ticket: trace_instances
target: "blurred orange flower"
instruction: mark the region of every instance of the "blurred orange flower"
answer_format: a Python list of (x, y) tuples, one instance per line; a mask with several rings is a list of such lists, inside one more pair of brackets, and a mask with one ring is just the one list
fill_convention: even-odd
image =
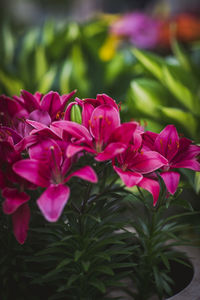
[(164, 21), (163, 22), (160, 29), (159, 43), (160, 45), (165, 47), (170, 45), (170, 43), (171, 39), (175, 38), (179, 41), (184, 42), (191, 42), (200, 39), (200, 19), (192, 15), (184, 13), (177, 16), (172, 19)]

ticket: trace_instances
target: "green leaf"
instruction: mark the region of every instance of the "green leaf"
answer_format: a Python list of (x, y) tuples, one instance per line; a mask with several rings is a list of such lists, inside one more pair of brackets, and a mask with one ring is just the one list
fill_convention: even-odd
[(38, 86), (38, 91), (44, 94), (48, 92), (52, 86), (56, 76), (57, 70), (58, 69), (54, 66), (50, 68), (49, 71), (44, 74), (44, 75), (40, 80)]
[(72, 68), (73, 70), (72, 61), (70, 60), (66, 60), (61, 71), (60, 78), (60, 88), (61, 94), (69, 93), (70, 91), (70, 78), (72, 74)]
[(60, 262), (57, 266), (56, 269), (59, 269), (63, 267), (64, 266), (68, 265), (72, 260), (73, 259), (66, 258)]
[(183, 68), (187, 71), (192, 72), (192, 63), (189, 56), (187, 55), (185, 50), (184, 49), (177, 40), (174, 39), (172, 42), (172, 49), (179, 62)]
[(47, 20), (44, 25), (42, 35), (42, 43), (46, 46), (52, 43), (55, 37), (55, 23), (51, 20)]
[[(73, 283), (74, 282), (78, 279), (80, 275), (78, 274), (72, 274), (69, 278), (67, 282), (67, 288), (69, 288)], [(60, 288), (59, 291), (61, 291)]]
[(200, 190), (200, 172), (196, 172), (195, 175), (195, 183), (194, 181), (196, 193), (199, 194)]
[(147, 52), (147, 51), (136, 49), (135, 50), (134, 48), (133, 53), (138, 60), (143, 64), (145, 68), (160, 80), (163, 81), (163, 73), (162, 69), (163, 65), (166, 65), (166, 63), (164, 59), (152, 53)]
[(165, 65), (163, 68), (163, 72), (164, 80), (166, 85), (169, 89), (182, 104), (192, 112), (197, 113), (199, 108), (199, 102), (197, 96), (196, 96), (198, 88), (198, 82), (194, 76), (190, 73), (185, 72), (180, 66), (172, 65)]
[(101, 266), (97, 266), (95, 269), (95, 271), (109, 275), (112, 275), (113, 277), (114, 273), (113, 271), (110, 267), (103, 265)]
[(82, 254), (82, 252), (78, 250), (76, 250), (74, 255), (74, 259), (76, 263), (78, 261)]
[(173, 121), (177, 122), (186, 129), (189, 134), (193, 136), (196, 136), (197, 125), (197, 121), (193, 115), (192, 113), (183, 111), (183, 110), (177, 108), (167, 107), (162, 107), (161, 110), (162, 114), (166, 117), (173, 120)]
[(11, 77), (6, 74), (2, 71), (0, 69), (0, 82), (3, 86), (8, 94), (12, 96), (13, 95), (17, 95), (19, 94), (21, 89), (23, 89), (23, 83), (17, 79)]
[(5, 24), (2, 28), (3, 42), (1, 46), (2, 47), (4, 48), (3, 59), (3, 63), (8, 64), (12, 62), (14, 54), (14, 46), (15, 48), (14, 38), (9, 25), (7, 24)]
[(95, 287), (103, 293), (107, 292), (106, 291), (106, 288), (103, 282), (99, 280), (95, 279), (91, 280), (93, 281), (89, 281), (90, 284)]
[(104, 260), (108, 261), (112, 261), (111, 260), (110, 254), (109, 256), (108, 254), (104, 252), (105, 253), (99, 253), (95, 255), (96, 257), (101, 258)]
[(137, 79), (131, 82), (131, 96), (130, 100), (128, 104), (131, 109), (132, 107), (133, 112), (135, 108), (141, 112), (141, 113), (154, 118), (160, 119), (160, 113), (159, 106), (166, 105), (168, 102), (169, 97), (169, 93), (159, 82), (155, 81), (156, 80), (141, 78), (143, 79)]
[(84, 262), (86, 261), (82, 261), (82, 265), (85, 272), (88, 272), (90, 266), (90, 262), (88, 261)]
[(35, 65), (35, 78), (36, 82), (40, 81), (41, 79), (47, 71), (48, 69), (47, 63), (45, 50), (43, 46), (41, 45), (39, 45), (35, 50), (35, 62), (34, 67)]

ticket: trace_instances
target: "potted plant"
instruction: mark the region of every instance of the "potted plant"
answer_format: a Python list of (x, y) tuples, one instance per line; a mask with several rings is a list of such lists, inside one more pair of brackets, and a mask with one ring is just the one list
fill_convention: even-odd
[[(0, 179), (2, 204), (1, 231), (2, 245), (0, 274), (2, 287), (1, 291), (3, 299), (33, 299), (42, 299), (45, 292), (46, 299), (109, 299), (111, 290), (120, 286), (136, 299), (145, 299), (155, 292), (160, 298), (171, 291), (172, 280), (169, 275), (171, 260), (184, 261), (185, 256), (170, 247), (187, 241), (183, 238), (176, 235), (186, 227), (176, 216), (166, 216), (168, 208), (178, 203), (177, 197), (179, 193), (180, 168), (188, 168), (196, 171), (200, 170), (199, 158), (200, 147), (193, 144), (191, 140), (179, 137), (175, 125), (168, 125), (159, 134), (147, 131), (137, 122), (120, 122), (120, 108), (112, 98), (105, 94), (98, 94), (96, 98), (78, 99), (68, 103), (75, 92), (61, 96), (53, 90), (45, 95), (38, 92), (33, 94), (23, 90), (19, 96), (8, 97), (3, 94), (0, 99), (1, 111), (1, 137), (0, 141), (1, 161)], [(123, 281), (131, 277), (137, 290), (132, 292)], [(142, 279), (146, 286), (143, 291), (141, 287)], [(192, 213), (182, 212), (179, 217)], [(130, 227), (134, 228), (134, 233), (130, 231)], [(14, 239), (11, 228), (17, 241)]]

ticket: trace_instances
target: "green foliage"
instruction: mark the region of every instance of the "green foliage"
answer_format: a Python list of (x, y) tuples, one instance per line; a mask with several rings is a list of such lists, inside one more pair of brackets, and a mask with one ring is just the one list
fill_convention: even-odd
[(99, 55), (100, 49), (104, 43), (108, 35), (108, 22), (103, 19), (99, 18), (81, 24), (74, 22), (63, 24), (55, 24), (54, 22), (47, 20), (42, 27), (36, 27), (25, 30), (23, 34), (16, 32), (6, 24), (3, 28), (0, 38), (1, 43), (0, 58), (0, 92), (11, 96), (14, 94), (18, 95), (21, 89), (25, 89), (33, 93), (37, 90), (44, 93), (50, 90), (55, 90), (61, 93), (68, 93), (77, 88), (79, 98), (89, 96), (95, 97), (97, 93), (105, 92), (121, 100), (125, 95), (130, 81), (135, 75), (134, 65), (135, 61), (129, 49), (123, 49), (115, 53), (114, 57), (108, 62), (102, 61)]
[(129, 93), (129, 97), (128, 106), (131, 110), (133, 117), (146, 117), (164, 125), (171, 123), (175, 124), (180, 130), (197, 142), (199, 142), (199, 138), (198, 133), (200, 129), (200, 120), (199, 116), (200, 112), (199, 74), (193, 60), (193, 55), (189, 56), (183, 48), (175, 40), (173, 43), (174, 57), (166, 58), (145, 51), (134, 49), (133, 52), (139, 62), (148, 73), (143, 73), (143, 78), (132, 81)]
[[(105, 176), (103, 176), (100, 190), (96, 185), (89, 184), (77, 179), (71, 181), (71, 200), (66, 207), (61, 219), (56, 223), (49, 223), (45, 221), (38, 211), (35, 202), (37, 195), (33, 191), (31, 205), (32, 218), (28, 238), (24, 245), (18, 245), (13, 236), (12, 231), (12, 225), (8, 216), (2, 215), (0, 219), (2, 223), (0, 234), (2, 242), (1, 251), (0, 271), (1, 295), (2, 299), (8, 300), (14, 298), (18, 300), (29, 299), (43, 299), (44, 295), (46, 299), (104, 299), (110, 288), (114, 286), (130, 273), (135, 263), (130, 261), (129, 258), (136, 247), (129, 242), (129, 239), (132, 235), (123, 229), (127, 221), (122, 218), (122, 207), (119, 205), (126, 193), (120, 186), (114, 184), (114, 179), (109, 186), (105, 186)], [(111, 167), (108, 165), (108, 171), (104, 170), (109, 177)], [(100, 173), (102, 167), (100, 163), (99, 169)]]
[[(187, 237), (183, 235), (183, 231), (186, 235), (189, 228), (188, 223), (180, 222), (180, 218), (195, 213), (187, 211), (192, 209), (185, 200), (178, 197), (180, 193), (178, 191), (176, 196), (164, 202), (165, 194), (164, 192), (160, 197), (157, 207), (153, 208), (147, 197), (139, 190), (139, 195), (126, 197), (125, 201), (128, 206), (131, 220), (129, 230), (135, 233), (135, 244), (138, 246), (133, 253), (132, 260), (140, 262), (133, 268), (133, 273), (129, 274), (135, 287), (135, 291), (126, 289), (127, 293), (137, 300), (145, 300), (156, 294), (161, 300), (164, 297), (172, 295), (172, 293), (174, 282), (174, 278), (171, 273), (173, 261), (178, 262), (191, 268), (190, 264), (185, 253), (178, 251), (177, 246), (189, 244)], [(170, 215), (169, 213), (172, 206), (176, 207), (183, 208), (183, 212), (176, 215)], [(137, 197), (141, 197), (141, 201), (134, 201)]]

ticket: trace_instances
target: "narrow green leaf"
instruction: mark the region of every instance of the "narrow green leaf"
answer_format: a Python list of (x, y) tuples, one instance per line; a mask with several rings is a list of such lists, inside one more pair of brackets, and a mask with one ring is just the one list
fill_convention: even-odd
[(162, 107), (161, 110), (162, 114), (166, 117), (177, 122), (186, 129), (188, 133), (192, 136), (196, 136), (197, 125), (197, 121), (193, 115), (192, 113), (183, 111), (183, 110), (177, 108), (167, 107)]
[(74, 255), (74, 259), (76, 263), (78, 261), (82, 254), (82, 252), (78, 250), (76, 250)]
[(51, 88), (55, 79), (57, 70), (55, 66), (54, 66), (50, 68), (48, 72), (44, 74), (44, 75), (40, 80), (38, 86), (38, 91), (44, 94), (48, 92)]
[(162, 69), (163, 65), (167, 65), (166, 64), (165, 60), (157, 55), (148, 52), (143, 50), (135, 49), (134, 48), (133, 53), (138, 60), (142, 63), (145, 68), (160, 80), (163, 81), (163, 73)]
[[(69, 278), (67, 282), (67, 286), (65, 287), (69, 288), (73, 283), (74, 282), (78, 279), (80, 275), (78, 274), (72, 274)], [(60, 289), (59, 291), (61, 291)]]
[(34, 62), (35, 70), (35, 81), (37, 82), (41, 80), (41, 79), (47, 71), (48, 69), (47, 61), (46, 57), (45, 48), (41, 45), (40, 45), (36, 47), (35, 52), (35, 64)]
[(166, 105), (168, 102), (169, 97), (169, 93), (159, 82), (155, 81), (156, 80), (141, 78), (143, 79), (137, 79), (131, 82), (131, 86), (130, 91), (131, 95), (130, 100), (128, 103), (129, 107), (132, 108), (133, 113), (135, 108), (141, 112), (141, 113), (154, 118), (160, 119), (160, 113), (159, 106)]
[(165, 65), (163, 68), (163, 72), (164, 80), (166, 85), (169, 89), (182, 104), (192, 112), (197, 113), (197, 109), (198, 109), (197, 105), (199, 105), (198, 102), (197, 95), (196, 97), (198, 86), (198, 82), (194, 76), (190, 73), (185, 72), (180, 66), (172, 65)]
[(197, 194), (199, 194), (200, 190), (200, 172), (196, 172), (195, 175), (195, 184), (194, 182), (195, 186), (195, 189)]
[(179, 62), (183, 68), (187, 71), (192, 72), (192, 63), (189, 56), (187, 55), (185, 50), (184, 49), (177, 40), (174, 39), (172, 42), (172, 49), (175, 55), (179, 61)]
[(103, 282), (99, 280), (95, 279), (94, 279), (88, 283), (92, 284), (91, 285), (95, 287), (103, 293), (107, 292), (106, 291), (106, 288)]
[(113, 276), (114, 274), (113, 270), (109, 267), (104, 265), (100, 266), (97, 266), (95, 269), (96, 271), (102, 273), (106, 274), (111, 275)]
[(23, 85), (23, 84), (20, 80), (13, 78), (6, 74), (2, 71), (0, 69), (0, 83), (5, 89), (8, 94), (8, 95), (12, 96), (13, 95), (17, 95), (21, 92), (19, 91), (24, 88)]
[(72, 68), (73, 70), (72, 63), (70, 60), (66, 60), (61, 71), (60, 76), (60, 88), (61, 94), (64, 94), (69, 92), (71, 87), (70, 86), (70, 78), (72, 74)]
[(4, 48), (4, 55), (3, 59), (5, 64), (8, 64), (12, 62), (14, 54), (14, 48), (15, 46), (14, 37), (12, 33), (9, 25), (7, 24), (5, 24), (2, 28), (3, 42), (1, 46), (2, 47)]
[(72, 260), (73, 259), (67, 258), (66, 258), (60, 262), (57, 266), (56, 269), (59, 269), (63, 267), (64, 266), (68, 265)]
[(90, 262), (88, 261), (84, 262), (86, 261), (82, 261), (82, 265), (85, 272), (88, 272), (90, 266)]

